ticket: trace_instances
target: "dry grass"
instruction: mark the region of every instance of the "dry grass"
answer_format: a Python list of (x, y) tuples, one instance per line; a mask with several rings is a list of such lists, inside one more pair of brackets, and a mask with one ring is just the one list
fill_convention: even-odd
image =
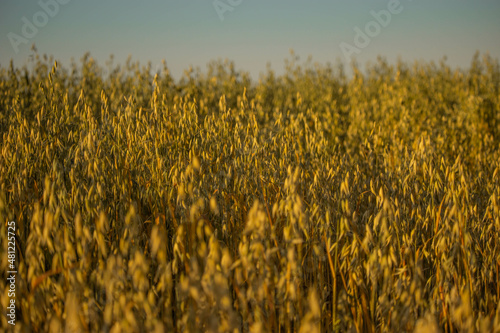
[[(157, 78), (149, 74), (149, 69), (130, 62), (123, 67), (111, 68), (106, 79), (101, 68), (87, 54), (79, 67), (55, 68), (53, 60), (37, 56), (32, 69), (0, 68), (0, 234), (6, 236), (6, 221), (18, 222), (17, 331), (150, 332), (318, 332), (322, 331), (397, 332), (500, 332), (500, 148), (500, 65), (488, 57), (474, 59), (469, 70), (452, 70), (444, 64), (390, 65), (380, 60), (363, 75), (357, 68), (350, 79), (340, 69), (289, 60), (283, 77), (270, 72), (253, 84), (245, 73), (236, 71), (231, 63), (211, 63), (206, 74), (190, 70), (176, 83), (165, 69)], [(1, 307), (7, 307), (7, 243), (2, 241), (0, 260)], [(1, 329), (9, 328), (6, 316), (0, 318)]]

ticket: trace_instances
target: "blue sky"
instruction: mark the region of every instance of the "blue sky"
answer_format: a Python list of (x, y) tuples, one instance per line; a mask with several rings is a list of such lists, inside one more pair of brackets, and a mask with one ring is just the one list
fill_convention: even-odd
[[(145, 64), (150, 60), (155, 68), (164, 59), (176, 79), (191, 65), (203, 69), (210, 60), (229, 58), (235, 62), (237, 68), (250, 72), (254, 78), (265, 71), (268, 61), (277, 72), (281, 72), (291, 49), (304, 60), (309, 56), (321, 63), (348, 62), (339, 45), (350, 45), (355, 47), (356, 27), (365, 34), (367, 24), (376, 19), (370, 12), (385, 10), (397, 0), (351, 0), (337, 1), (315, 0), (265, 0), (152, 0), (148, 1), (116, 0), (1, 0), (0, 5), (0, 64), (5, 67), (12, 58), (17, 66), (25, 64), (31, 52), (31, 46), (34, 42), (39, 52), (52, 55), (66, 66), (72, 57), (78, 61), (87, 50), (102, 66), (112, 53), (116, 63), (123, 63), (128, 56)], [(417, 60), (438, 61), (446, 55), (451, 66), (468, 66), (475, 51), (488, 52), (495, 58), (500, 58), (500, 1), (494, 0), (473, 1), (455, 0), (400, 0), (397, 13), (390, 14), (390, 23), (383, 26), (378, 23), (379, 30), (374, 29), (368, 45), (357, 49), (356, 58), (360, 64), (375, 60), (378, 54), (384, 56), (391, 62), (399, 57), (410, 62)], [(39, 2), (49, 4), (50, 10), (54, 10), (54, 3), (58, 4), (57, 13), (42, 14), (43, 9)], [(22, 34), (27, 21), (35, 25), (36, 33)], [(219, 4), (219, 14), (213, 4)]]

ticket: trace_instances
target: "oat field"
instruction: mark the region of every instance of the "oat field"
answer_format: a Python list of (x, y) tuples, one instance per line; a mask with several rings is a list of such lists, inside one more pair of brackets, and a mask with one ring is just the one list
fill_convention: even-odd
[[(130, 61), (122, 65), (100, 66), (87, 54), (77, 63), (63, 67), (47, 56), (37, 55), (28, 67), (0, 66), (0, 275), (1, 331), (30, 332), (500, 332), (500, 67), (497, 59), (477, 54), (468, 68), (451, 68), (445, 63), (389, 63), (381, 58), (362, 69), (354, 64), (352, 70), (291, 58), (285, 61), (285, 74), (277, 74), (270, 69), (256, 81), (229, 61), (212, 61), (204, 71), (188, 69), (180, 80), (173, 80), (166, 65), (155, 75), (151, 67)], [(9, 302), (8, 287), (7, 222), (16, 222), (16, 326), (10, 325), (5, 314)]]

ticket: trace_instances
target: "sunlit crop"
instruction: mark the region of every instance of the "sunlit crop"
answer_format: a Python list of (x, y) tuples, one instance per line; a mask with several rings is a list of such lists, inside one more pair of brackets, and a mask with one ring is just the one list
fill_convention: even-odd
[(173, 80), (166, 66), (156, 76), (149, 67), (128, 61), (125, 65), (101, 67), (87, 54), (78, 65), (58, 66), (53, 59), (37, 55), (28, 67), (0, 67), (0, 272), (1, 309), (7, 308), (7, 221), (17, 221), (17, 323), (14, 329), (2, 314), (0, 328), (24, 332), (384, 332), (500, 332), (500, 67), (498, 61), (477, 55), (468, 69), (452, 69), (444, 63), (389, 64), (381, 58), (363, 71), (354, 65), (348, 76), (343, 68), (298, 61), (294, 54), (286, 63), (286, 72), (281, 76), (270, 70), (256, 82), (229, 62), (211, 62), (205, 72), (189, 69), (180, 80)]

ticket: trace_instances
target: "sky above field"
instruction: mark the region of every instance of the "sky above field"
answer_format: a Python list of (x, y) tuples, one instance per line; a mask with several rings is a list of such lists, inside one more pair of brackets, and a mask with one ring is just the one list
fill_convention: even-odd
[(128, 56), (144, 65), (150, 60), (154, 69), (165, 59), (172, 74), (178, 79), (191, 64), (204, 70), (208, 61), (228, 58), (234, 61), (237, 69), (249, 71), (253, 78), (258, 78), (260, 72), (265, 72), (267, 63), (279, 73), (283, 71), (284, 59), (289, 58), (291, 48), (303, 61), (310, 55), (315, 62), (336, 64), (339, 60), (347, 65), (354, 56), (360, 64), (375, 60), (379, 54), (394, 62), (399, 57), (409, 62), (420, 60), (439, 62), (446, 55), (448, 65), (467, 67), (476, 51), (487, 52), (495, 58), (500, 58), (500, 1), (428, 0), (345, 0), (341, 1), (311, 0), (191, 0), (187, 1), (159, 0), (142, 1), (122, 0), (0, 0), (0, 65), (5, 68), (13, 58), (16, 66), (24, 65), (32, 52), (31, 45), (35, 44), (40, 54), (52, 55), (64, 65), (68, 65), (73, 57), (77, 62), (87, 51), (103, 66), (112, 53), (116, 63), (124, 63)]

